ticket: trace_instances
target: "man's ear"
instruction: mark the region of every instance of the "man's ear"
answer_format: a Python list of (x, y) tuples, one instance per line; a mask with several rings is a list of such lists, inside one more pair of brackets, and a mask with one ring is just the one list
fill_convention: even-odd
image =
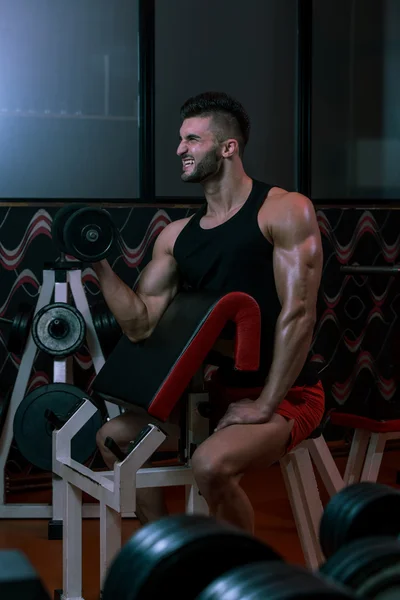
[(230, 139), (225, 140), (222, 145), (222, 156), (225, 158), (229, 158), (235, 155), (233, 154), (239, 154), (239, 144), (237, 140), (232, 138), (228, 138)]

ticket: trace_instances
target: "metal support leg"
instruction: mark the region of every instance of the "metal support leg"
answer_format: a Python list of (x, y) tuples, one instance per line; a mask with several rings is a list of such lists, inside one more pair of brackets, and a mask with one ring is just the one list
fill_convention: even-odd
[[(52, 519), (49, 523), (48, 528), (48, 539), (62, 539), (63, 531), (63, 518), (64, 510), (63, 503), (64, 499), (63, 488), (63, 482), (59, 477), (53, 474), (52, 481), (52, 506), (53, 512)], [(72, 357), (68, 357), (61, 359), (54, 359), (53, 364), (53, 383), (62, 383), (73, 384), (73, 366)], [(66, 277), (65, 281), (60, 282), (56, 281), (54, 287), (54, 302), (68, 303), (69, 299), (68, 284), (68, 278)], [(78, 271), (80, 277), (82, 271)]]
[(324, 559), (320, 547), (318, 534), (320, 521), (323, 513), (323, 509), (308, 448), (298, 447), (280, 460), (283, 477), (292, 509), (302, 549), (308, 568), (316, 570)]
[(82, 491), (64, 480), (63, 484), (65, 493), (64, 500), (64, 527), (65, 529), (63, 539), (63, 591), (62, 600), (83, 600), (82, 597)]
[[(209, 435), (209, 419), (201, 416), (198, 410), (198, 404), (209, 402), (209, 395), (206, 393), (193, 393), (188, 395), (187, 414), (188, 440), (188, 463), (190, 466), (191, 460), (191, 455), (195, 450)], [(193, 476), (193, 484), (185, 486), (186, 504), (186, 512), (192, 514), (192, 513), (209, 515), (209, 508), (204, 498), (200, 493)]]
[(317, 437), (319, 438), (307, 440), (305, 443), (309, 451), (316, 468), (320, 475), (328, 493), (332, 497), (337, 493), (345, 486), (343, 478), (342, 478), (328, 446), (323, 436)]
[(361, 474), (366, 456), (370, 435), (369, 431), (359, 429), (355, 429), (345, 470), (344, 479), (345, 485), (351, 485), (360, 481)]
[(185, 486), (186, 508), (186, 514), (200, 514), (209, 515), (209, 508), (207, 503), (204, 498), (200, 493), (195, 481), (193, 481), (193, 484)]
[(378, 477), (380, 468), (387, 439), (386, 434), (378, 433), (372, 433), (370, 439), (367, 452), (365, 458), (364, 466), (361, 475), (360, 481), (365, 481), (376, 482)]
[(109, 568), (112, 562), (121, 548), (122, 543), (121, 538), (121, 514), (112, 509), (103, 502), (101, 502), (100, 505), (100, 588), (103, 589), (104, 582)]

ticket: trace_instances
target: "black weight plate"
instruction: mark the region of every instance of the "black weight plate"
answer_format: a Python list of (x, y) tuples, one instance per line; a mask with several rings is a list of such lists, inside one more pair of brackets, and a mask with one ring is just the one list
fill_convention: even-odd
[(27, 600), (49, 600), (49, 597), (36, 571), (23, 553), (16, 550), (0, 550), (0, 596), (1, 600), (19, 600), (23, 598)]
[(0, 399), (0, 437), (4, 426), (8, 411), (12, 395), (12, 388), (8, 390), (8, 392), (1, 398)]
[[(14, 438), (20, 452), (31, 464), (45, 471), (52, 471), (52, 427), (45, 416), (46, 410), (50, 410), (63, 420), (75, 410), (85, 396), (84, 392), (73, 385), (61, 383), (53, 383), (36, 389), (25, 397), (22, 401), (16, 412), (14, 420)], [(89, 459), (96, 449), (96, 434), (104, 422), (98, 410), (72, 440), (71, 449), (72, 458), (81, 463)]]
[(19, 305), (18, 310), (13, 320), (10, 331), (7, 346), (8, 350), (13, 353), (18, 355), (22, 353), (25, 347), (28, 338), (33, 316), (33, 309), (29, 304), (23, 303)]
[(308, 599), (323, 600), (337, 600), (355, 598), (347, 589), (301, 567), (280, 562), (272, 562), (268, 563), (260, 562), (240, 567), (224, 574), (215, 580), (198, 596), (197, 600), (259, 600), (263, 599), (274, 600), (304, 600)]
[(400, 563), (400, 540), (390, 537), (375, 536), (357, 539), (343, 546), (324, 563), (320, 569), (320, 573), (339, 583), (356, 590), (366, 582), (371, 577), (384, 568)]
[(92, 307), (91, 312), (94, 326), (103, 352), (107, 355), (114, 349), (119, 340), (122, 335), (122, 331), (114, 316), (105, 303), (99, 303)]
[(32, 325), (32, 336), (35, 343), (39, 349), (50, 355), (64, 358), (72, 355), (83, 345), (86, 335), (86, 324), (84, 319), (80, 312), (74, 307), (65, 303), (60, 302), (44, 306), (34, 317)]
[[(391, 489), (371, 482), (364, 486), (365, 482), (361, 484), (357, 484), (358, 490), (352, 490), (355, 492), (351, 498), (348, 498), (347, 506), (343, 506), (341, 515), (338, 522), (342, 524), (338, 528), (338, 547), (341, 547), (348, 542), (370, 534), (368, 514), (363, 517), (367, 510), (372, 518), (376, 517), (380, 522), (376, 535), (390, 535), (392, 523), (388, 524), (387, 519), (390, 518), (390, 514), (380, 513), (379, 507), (374, 504), (379, 498), (382, 499), (387, 496), (387, 490), (392, 498)], [(400, 494), (397, 501), (400, 503)], [(364, 529), (367, 524), (367, 530)]]
[(85, 205), (70, 204), (65, 206), (58, 211), (55, 216), (53, 220), (51, 232), (53, 241), (61, 252), (67, 254), (68, 252), (64, 239), (64, 233), (65, 225), (69, 217), (77, 210), (84, 207)]
[(112, 250), (116, 237), (116, 228), (108, 212), (101, 208), (87, 207), (79, 210), (72, 214), (67, 221), (64, 232), (64, 240), (69, 254), (83, 261), (99, 261), (107, 257)]
[(162, 596), (174, 598), (174, 600), (193, 600), (216, 577), (237, 566), (258, 561), (277, 561), (282, 560), (271, 548), (240, 530), (218, 522), (212, 518), (200, 515), (177, 515), (164, 518), (141, 528), (122, 549), (110, 568), (105, 581), (102, 598), (106, 600), (158, 600), (162, 589)]
[(330, 500), (324, 511), (320, 526), (320, 543), (324, 554), (327, 558), (333, 554), (343, 545), (353, 540), (368, 536), (395, 536), (400, 534), (400, 492), (389, 486), (370, 482), (360, 482), (343, 489)]
[(111, 351), (115, 347), (122, 335), (122, 331), (120, 326), (116, 320), (112, 312), (109, 310), (103, 314), (103, 325), (105, 336), (104, 342), (107, 349)]
[(373, 598), (376, 600), (398, 600), (400, 597), (400, 564), (385, 568), (374, 576), (369, 578), (357, 591), (357, 597), (366, 598)]
[(324, 512), (325, 516), (324, 525), (321, 521), (321, 531), (325, 532), (320, 537), (320, 542), (326, 558), (328, 555), (328, 547), (330, 547), (331, 554), (336, 551), (344, 544), (349, 526), (353, 515), (354, 509), (360, 506), (360, 499), (364, 502), (368, 494), (368, 490), (355, 484), (347, 487), (340, 492), (340, 501), (334, 502), (330, 501), (330, 506)]

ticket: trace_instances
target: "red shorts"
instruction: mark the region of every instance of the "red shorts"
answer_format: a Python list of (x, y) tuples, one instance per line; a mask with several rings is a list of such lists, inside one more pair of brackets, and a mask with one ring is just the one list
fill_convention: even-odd
[[(290, 389), (286, 397), (274, 411), (289, 420), (294, 420), (287, 452), (291, 450), (307, 438), (321, 424), (325, 409), (325, 394), (321, 381), (313, 385), (296, 386)], [(213, 376), (209, 384), (209, 394), (212, 407), (217, 408), (213, 411), (212, 421), (216, 424), (226, 411), (228, 404), (245, 398), (256, 400), (259, 396), (263, 388), (242, 388), (226, 387), (218, 380), (218, 376)]]

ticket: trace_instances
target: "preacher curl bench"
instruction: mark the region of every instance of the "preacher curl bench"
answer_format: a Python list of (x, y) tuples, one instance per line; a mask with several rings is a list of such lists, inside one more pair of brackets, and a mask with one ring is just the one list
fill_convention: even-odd
[[(102, 585), (111, 562), (121, 547), (121, 514), (136, 512), (136, 488), (142, 488), (184, 485), (186, 489), (186, 512), (207, 514), (208, 509), (204, 500), (199, 494), (191, 470), (191, 457), (195, 449), (209, 434), (209, 420), (200, 415), (199, 406), (208, 398), (201, 386), (196, 387), (196, 376), (227, 323), (234, 322), (236, 326), (235, 369), (246, 371), (256, 370), (259, 365), (260, 337), (260, 310), (254, 299), (243, 293), (218, 294), (210, 293), (183, 293), (178, 295), (167, 309), (151, 337), (141, 343), (133, 344), (123, 336), (93, 382), (94, 397), (83, 398), (83, 403), (62, 428), (53, 432), (53, 472), (62, 479), (64, 499), (63, 572), (63, 589), (60, 596), (65, 600), (82, 599), (82, 491), (100, 502), (100, 576)], [(101, 402), (113, 403), (128, 409), (134, 405), (146, 409), (149, 415), (160, 422), (160, 426), (150, 424), (133, 440), (128, 453), (124, 455), (113, 440), (109, 440), (109, 448), (117, 455), (113, 471), (95, 472), (71, 458), (71, 440), (99, 408)], [(186, 424), (182, 442), (183, 466), (152, 468), (141, 468), (166, 439), (162, 424), (185, 394), (187, 398)]]
[[(65, 600), (80, 600), (82, 596), (82, 491), (100, 502), (100, 574), (102, 586), (111, 562), (121, 547), (121, 515), (136, 512), (136, 489), (183, 485), (186, 489), (186, 512), (208, 514), (208, 507), (199, 493), (191, 471), (191, 458), (196, 447), (209, 436), (209, 420), (201, 408), (208, 396), (204, 389), (202, 367), (225, 326), (232, 321), (236, 326), (235, 353), (235, 369), (245, 371), (258, 370), (260, 355), (260, 312), (256, 301), (245, 293), (214, 294), (182, 292), (170, 305), (150, 338), (135, 344), (123, 336), (93, 382), (94, 396), (83, 399), (83, 403), (63, 427), (53, 433), (53, 471), (62, 481), (64, 498), (63, 575), (63, 590), (59, 595)], [(311, 461), (311, 457), (332, 497), (344, 484), (322, 435), (322, 427), (280, 461), (307, 566), (316, 569), (323, 559), (318, 540), (318, 527), (323, 510)], [(124, 454), (110, 438), (107, 445), (117, 458), (113, 471), (96, 472), (71, 459), (71, 441), (104, 402), (128, 409), (134, 405), (145, 409), (151, 417), (159, 421), (159, 426), (150, 423), (132, 442), (128, 452)], [(183, 465), (142, 468), (166, 439), (162, 426), (180, 399), (186, 399), (186, 419), (181, 434)]]

